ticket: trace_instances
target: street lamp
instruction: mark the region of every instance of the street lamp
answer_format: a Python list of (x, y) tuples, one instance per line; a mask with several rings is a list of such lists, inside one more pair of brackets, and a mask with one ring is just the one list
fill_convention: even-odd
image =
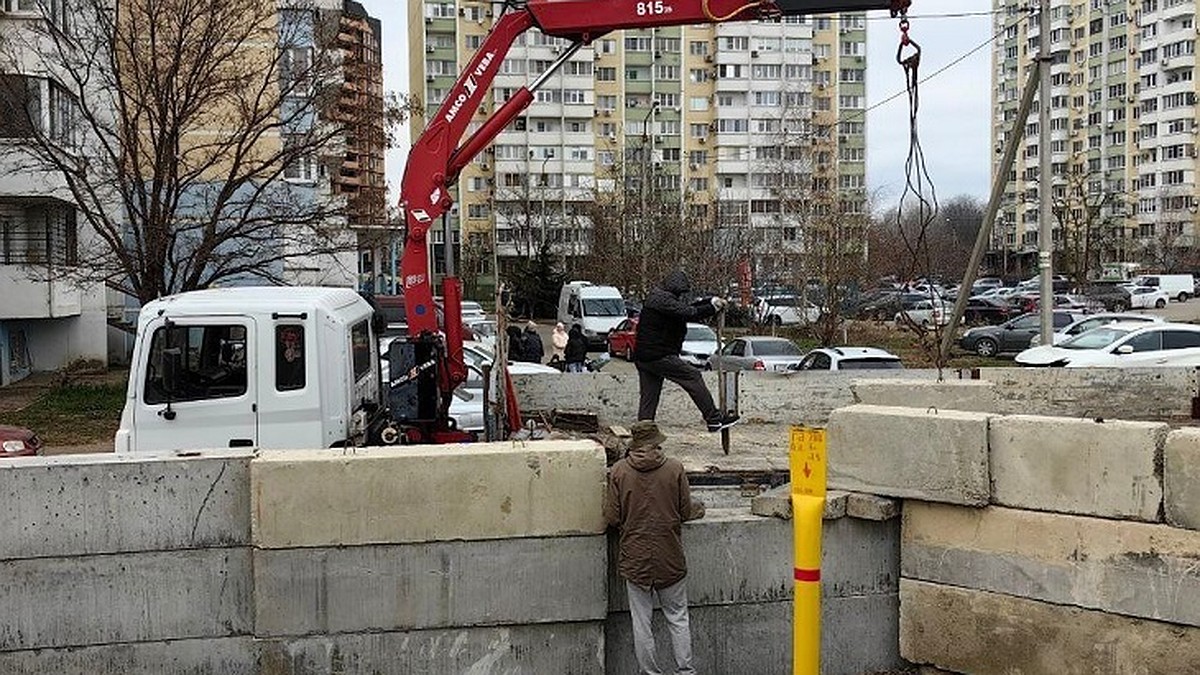
[(656, 99), (642, 120), (642, 151), (643, 155), (641, 165), (641, 216), (639, 220), (641, 224), (639, 235), (640, 265), (640, 278), (643, 291), (648, 289), (647, 269), (649, 217), (648, 208), (649, 173), (654, 151), (654, 135), (650, 133), (649, 120), (659, 110), (659, 103)]

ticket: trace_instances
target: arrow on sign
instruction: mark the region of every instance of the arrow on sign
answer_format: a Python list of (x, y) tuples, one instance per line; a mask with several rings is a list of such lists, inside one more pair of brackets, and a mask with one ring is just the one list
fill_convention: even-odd
[(809, 478), (811, 475), (811, 470), (807, 462), (804, 465), (803, 472), (805, 476), (805, 478)]

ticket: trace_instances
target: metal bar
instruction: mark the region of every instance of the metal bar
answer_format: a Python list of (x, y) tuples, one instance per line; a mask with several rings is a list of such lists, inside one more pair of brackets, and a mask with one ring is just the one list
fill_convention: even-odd
[(1053, 295), (1053, 228), (1051, 203), (1052, 193), (1052, 168), (1050, 147), (1051, 101), (1051, 77), (1050, 0), (1040, 0), (1038, 70), (1041, 76), (1039, 99), (1039, 173), (1038, 177), (1039, 223), (1040, 318), (1041, 345), (1052, 345), (1054, 300)]

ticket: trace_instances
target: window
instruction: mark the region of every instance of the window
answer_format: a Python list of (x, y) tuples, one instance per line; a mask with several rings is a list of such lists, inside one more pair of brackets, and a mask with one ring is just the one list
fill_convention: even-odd
[(18, 75), (0, 75), (0, 138), (30, 138), (34, 136), (35, 124), (40, 127), (41, 109), (40, 80)]
[(1162, 331), (1151, 331), (1135, 336), (1123, 344), (1132, 346), (1134, 352), (1138, 352), (1157, 351), (1162, 349)]
[(304, 339), (304, 326), (295, 324), (276, 325), (275, 332), (275, 349), (276, 353), (275, 366), (276, 371), (275, 380), (275, 387), (277, 391), (291, 391), (305, 388), (306, 381), (305, 365), (306, 361), (306, 347)]
[[(305, 96), (311, 94), (313, 65), (312, 61), (313, 53), (313, 47), (292, 47), (284, 51), (280, 63), (280, 83), (285, 95), (296, 96)], [(431, 74), (439, 74), (431, 70)]]
[(362, 321), (351, 328), (351, 342), (352, 360), (355, 382), (360, 380), (371, 371), (371, 337), (368, 321)]
[[(151, 339), (143, 397), (147, 405), (214, 399), (241, 396), (247, 392), (247, 372), (246, 327), (242, 325), (199, 325), (185, 326), (170, 324), (156, 329)], [(167, 381), (168, 359), (175, 362), (173, 382)]]
[(304, 182), (314, 182), (317, 177), (317, 164), (315, 155), (311, 148), (307, 146), (305, 136), (297, 134), (286, 134), (284, 138), (284, 178), (291, 181)]
[(1194, 348), (1200, 347), (1200, 333), (1192, 331), (1184, 331), (1171, 330), (1163, 332), (1162, 340), (1163, 342), (1162, 348), (1166, 350)]

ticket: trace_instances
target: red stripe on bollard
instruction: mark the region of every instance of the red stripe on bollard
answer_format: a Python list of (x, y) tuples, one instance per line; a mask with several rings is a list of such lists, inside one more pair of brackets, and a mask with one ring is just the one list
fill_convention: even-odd
[(796, 581), (807, 582), (820, 582), (820, 569), (808, 569), (794, 568), (794, 578)]

